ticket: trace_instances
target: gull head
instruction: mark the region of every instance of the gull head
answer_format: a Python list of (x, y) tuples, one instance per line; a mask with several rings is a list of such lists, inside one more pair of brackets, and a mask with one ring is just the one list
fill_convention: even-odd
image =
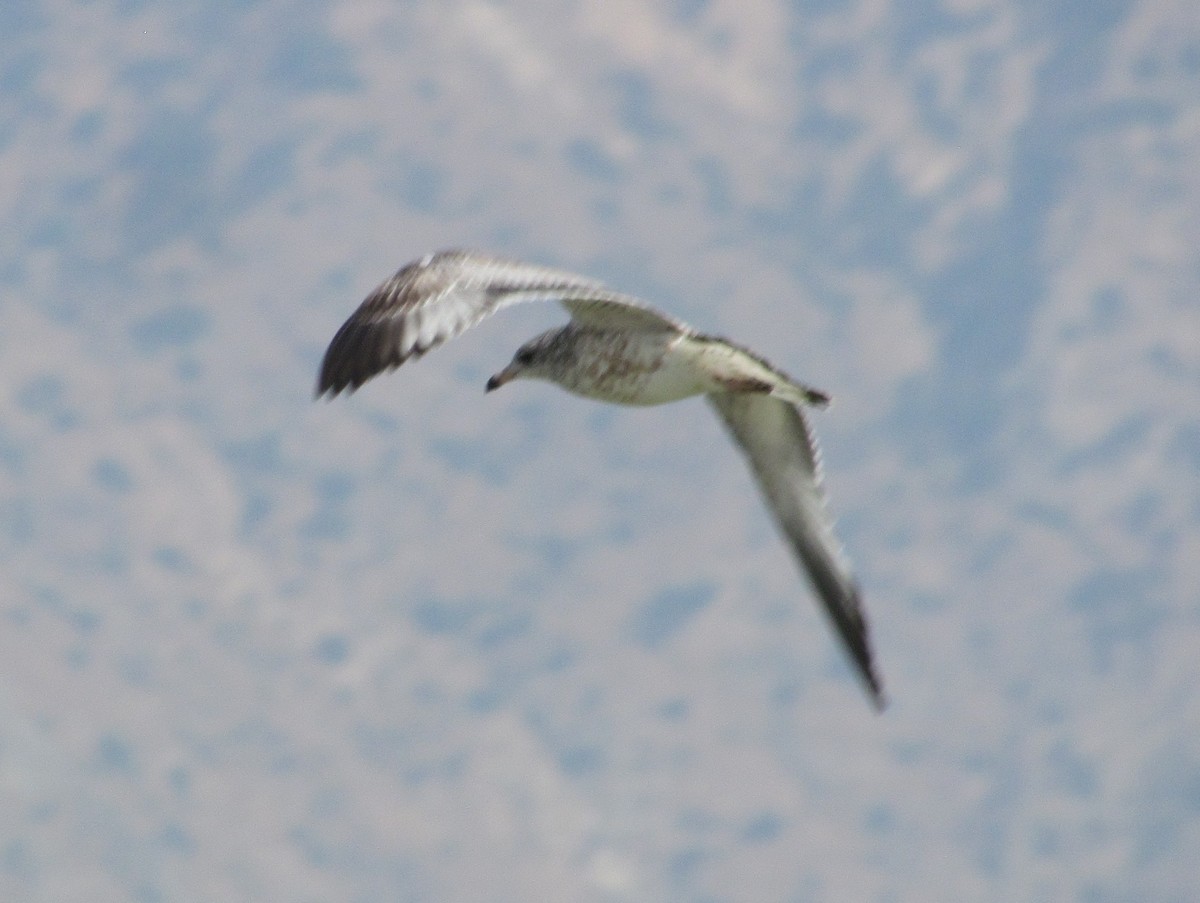
[(559, 340), (564, 333), (564, 329), (554, 329), (541, 334), (525, 343), (516, 351), (510, 363), (490, 378), (486, 385), (486, 391), (490, 392), (518, 378), (554, 380), (564, 358), (565, 343)]

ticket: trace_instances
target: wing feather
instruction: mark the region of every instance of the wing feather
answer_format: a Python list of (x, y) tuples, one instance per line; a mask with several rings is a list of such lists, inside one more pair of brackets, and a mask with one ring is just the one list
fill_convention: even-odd
[(636, 331), (665, 331), (693, 333), (692, 329), (682, 322), (648, 306), (632, 296), (606, 290), (600, 290), (588, 294), (574, 293), (562, 296), (561, 301), (576, 322), (604, 329), (616, 329)]
[(851, 657), (877, 709), (885, 705), (881, 682), (876, 672), (860, 590), (834, 532), (821, 483), (819, 449), (802, 411), (791, 403), (765, 394), (708, 394), (709, 401), (744, 454), (757, 481), (768, 508), (813, 585), (828, 616)]
[(602, 283), (574, 273), (507, 260), (475, 252), (448, 249), (403, 266), (396, 274), (376, 288), (336, 333), (325, 354), (316, 389), (317, 396), (354, 390), (375, 376), (448, 341), (500, 309), (517, 303), (556, 300), (562, 302), (575, 321), (600, 328), (691, 331), (685, 324), (652, 309), (636, 298), (608, 290)]

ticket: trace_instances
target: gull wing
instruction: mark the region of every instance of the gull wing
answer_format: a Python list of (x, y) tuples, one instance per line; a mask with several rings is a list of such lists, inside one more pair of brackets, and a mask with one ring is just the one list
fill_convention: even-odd
[(794, 404), (768, 395), (741, 393), (711, 394), (706, 396), (747, 459), (773, 517), (803, 567), (878, 710), (886, 705), (880, 680), (876, 672), (859, 588), (833, 530), (833, 522), (827, 511), (821, 478), (819, 449), (803, 414)]
[(587, 293), (576, 291), (562, 296), (560, 300), (570, 313), (573, 321), (581, 325), (595, 328), (629, 331), (666, 331), (692, 334), (693, 330), (682, 322), (650, 307), (632, 296), (605, 290)]
[(655, 311), (633, 297), (608, 290), (602, 283), (570, 272), (512, 261), (476, 252), (447, 249), (406, 265), (371, 293), (334, 336), (323, 358), (315, 395), (335, 395), (344, 390), (352, 391), (373, 377), (450, 340), (502, 308), (521, 302), (559, 300), (577, 322), (598, 328), (688, 330), (682, 323)]

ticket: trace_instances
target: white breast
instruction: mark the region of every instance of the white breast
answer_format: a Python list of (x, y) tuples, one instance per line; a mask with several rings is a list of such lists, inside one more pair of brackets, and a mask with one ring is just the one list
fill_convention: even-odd
[(575, 335), (576, 364), (561, 376), (559, 383), (573, 393), (609, 402), (630, 405), (656, 405), (678, 400), (708, 391), (703, 372), (695, 368), (693, 356), (679, 353), (680, 334), (665, 332), (589, 331)]

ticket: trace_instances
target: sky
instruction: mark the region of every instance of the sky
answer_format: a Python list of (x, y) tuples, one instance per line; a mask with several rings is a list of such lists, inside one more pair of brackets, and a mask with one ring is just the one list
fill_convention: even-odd
[[(810, 0), (577, 0), (573, 2), (9, 0), (0, 7), (0, 899), (32, 901), (1009, 901), (1195, 901), (1200, 827), (1200, 26), (1192, 0)], [(312, 400), (324, 345), (363, 297), (406, 261), (457, 245), (580, 271), (754, 349), (836, 400), (814, 416), (838, 529), (859, 574), (891, 707), (873, 713), (722, 429), (700, 399), (638, 411), (611, 408), (528, 382), (485, 396), (484, 384), (524, 340), (566, 317), (551, 304), (514, 309), (347, 398)]]

